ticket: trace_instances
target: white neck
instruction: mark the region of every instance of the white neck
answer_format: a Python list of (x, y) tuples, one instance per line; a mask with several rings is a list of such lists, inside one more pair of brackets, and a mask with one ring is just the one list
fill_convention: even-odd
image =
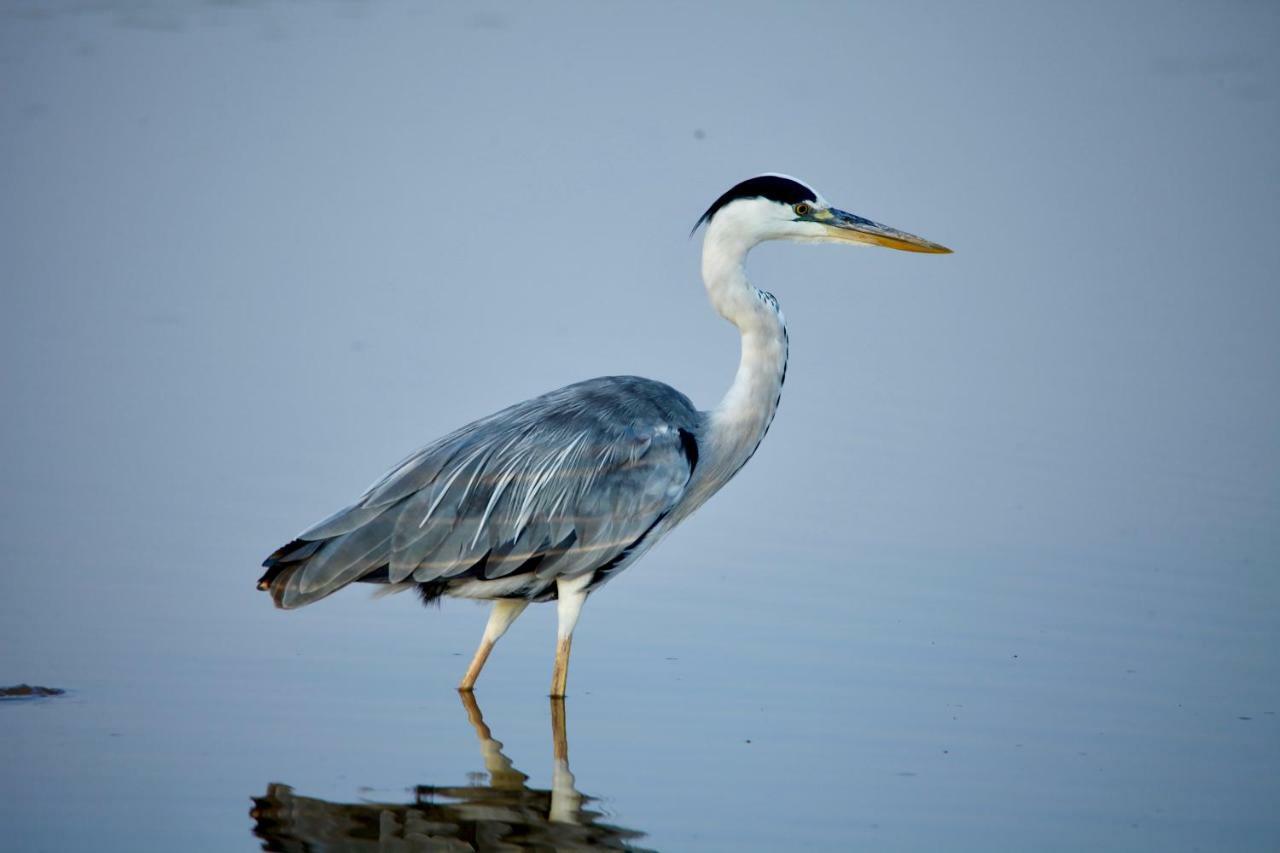
[(696, 506), (721, 487), (752, 456), (767, 431), (776, 412), (787, 365), (788, 343), (783, 317), (773, 297), (754, 288), (747, 279), (744, 266), (747, 254), (759, 240), (713, 219), (705, 235), (702, 260), (702, 274), (711, 304), (719, 314), (737, 327), (741, 334), (741, 358), (734, 381), (719, 404), (708, 415), (704, 449), (692, 502)]

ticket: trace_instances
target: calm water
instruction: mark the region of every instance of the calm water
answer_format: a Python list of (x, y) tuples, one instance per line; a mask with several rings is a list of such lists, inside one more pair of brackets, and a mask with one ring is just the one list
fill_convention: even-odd
[[(0, 823), (5, 850), (372, 849), (382, 840), (632, 847), (666, 850), (1277, 850), (1280, 841), (1280, 299), (1275, 276), (1280, 176), (1280, 15), (1271, 4), (983, 5), (575, 6), (140, 2), (0, 3), (0, 683), (65, 687), (65, 697), (0, 701)], [(734, 333), (705, 307), (689, 225), (727, 185), (765, 169), (810, 179), (837, 205), (954, 246), (954, 257), (772, 245), (757, 250), (750, 273), (784, 305), (794, 346), (781, 412), (760, 452), (733, 484), (583, 611), (564, 715), (546, 699), (555, 632), (552, 608), (531, 608), (497, 648), (470, 708), (452, 690), (483, 627), (484, 610), (460, 601), (425, 611), (408, 595), (375, 602), (355, 589), (298, 612), (278, 613), (253, 587), (263, 555), (345, 502), (413, 447), (505, 404), (593, 374), (636, 373), (670, 381), (708, 407), (728, 384), (737, 358)]]

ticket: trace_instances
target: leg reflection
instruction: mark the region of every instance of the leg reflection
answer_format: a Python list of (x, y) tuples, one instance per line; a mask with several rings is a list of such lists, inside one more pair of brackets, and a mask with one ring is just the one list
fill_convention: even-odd
[(502, 752), (503, 744), (492, 736), (490, 729), (484, 722), (482, 713), (472, 691), (459, 689), (459, 694), (470, 722), (475, 729), (480, 742), (482, 758), (490, 778), (490, 786), (498, 790), (522, 790), (529, 777), (515, 768), (511, 759)]
[(549, 821), (576, 824), (580, 822), (583, 796), (576, 789), (574, 777), (569, 768), (568, 757), (568, 741), (566, 729), (565, 704), (563, 697), (551, 697), (552, 738), (553, 742), (553, 767), (551, 805), (549, 813)]
[(422, 784), (413, 789), (412, 803), (333, 802), (296, 795), (289, 785), (270, 783), (264, 796), (256, 797), (250, 813), (255, 822), (254, 834), (265, 841), (264, 849), (394, 849), (402, 852), (448, 849), (577, 849), (638, 850), (634, 842), (645, 833), (597, 822), (602, 815), (583, 806), (593, 799), (580, 794), (569, 768), (565, 702), (559, 698), (550, 700), (553, 764), (550, 790), (529, 787), (528, 777), (517, 769), (487, 725), (473, 693), (464, 690), (459, 693), (467, 718), (477, 736), (489, 784), (464, 786)]

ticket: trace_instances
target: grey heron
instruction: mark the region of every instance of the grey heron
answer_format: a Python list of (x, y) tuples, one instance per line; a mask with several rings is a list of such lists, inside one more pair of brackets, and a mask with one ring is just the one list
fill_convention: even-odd
[(371, 486), (357, 501), (309, 528), (270, 555), (258, 584), (281, 609), (301, 608), (357, 581), (389, 584), (392, 590), (416, 588), (425, 603), (446, 596), (490, 600), (494, 603), (479, 646), (459, 687), (470, 691), (495, 644), (530, 602), (557, 601), (558, 627), (551, 696), (564, 696), (572, 635), (585, 598), (642, 555), (730, 480), (754, 454), (776, 413), (787, 367), (788, 337), (776, 298), (750, 285), (744, 268), (751, 248), (766, 240), (866, 244), (922, 253), (949, 253), (940, 245), (835, 208), (810, 186), (784, 175), (765, 174), (740, 182), (716, 199), (693, 227), (705, 226), (700, 272), (712, 307), (741, 332), (741, 362), (726, 395), (712, 410), (699, 411), (684, 394), (661, 382), (632, 376), (601, 377), (574, 384), (520, 403), (465, 426), (411, 454)]

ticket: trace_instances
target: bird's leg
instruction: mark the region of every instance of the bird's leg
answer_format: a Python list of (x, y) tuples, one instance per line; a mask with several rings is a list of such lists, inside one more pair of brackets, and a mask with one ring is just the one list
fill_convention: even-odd
[(471, 691), (494, 645), (527, 606), (528, 602), (522, 599), (499, 599), (494, 602), (481, 642), (458, 689), (465, 691)]
[(572, 634), (587, 594), (587, 589), (593, 576), (591, 571), (573, 578), (558, 578), (556, 582), (558, 595), (558, 621), (557, 646), (551, 693), (551, 697), (563, 697), (565, 693)]
[(550, 697), (555, 698), (563, 698), (566, 694), (568, 667), (571, 645), (571, 634), (558, 634), (556, 653)]
[(567, 766), (568, 758), (568, 746), (564, 697), (551, 697), (551, 713), (553, 740), (553, 757), (556, 762), (564, 762)]

